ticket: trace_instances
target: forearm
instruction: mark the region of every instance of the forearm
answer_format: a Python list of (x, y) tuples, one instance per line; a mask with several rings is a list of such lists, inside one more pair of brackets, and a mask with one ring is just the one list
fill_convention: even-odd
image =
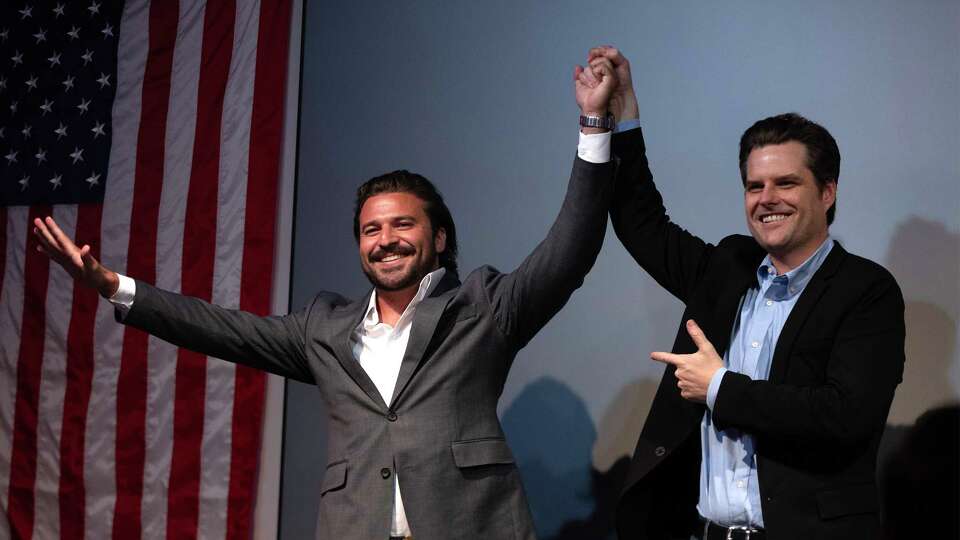
[(583, 283), (583, 279), (594, 263), (602, 246), (611, 194), (613, 167), (612, 163), (592, 163), (576, 158), (566, 194), (560, 211), (545, 238), (513, 272), (504, 275), (493, 287), (491, 298), (500, 329), (522, 346), (567, 302), (572, 293)]
[(674, 296), (685, 302), (696, 285), (712, 251), (712, 247), (672, 222), (666, 212), (662, 197), (656, 187), (646, 158), (644, 141), (640, 127), (613, 136), (613, 155), (619, 160), (610, 212), (612, 225), (618, 238), (637, 263)]
[(117, 314), (122, 323), (145, 331), (172, 344), (210, 356), (242, 364), (306, 382), (312, 383), (312, 377), (304, 358), (302, 317), (298, 314), (279, 317), (261, 317), (243, 311), (227, 309), (198, 299), (161, 290), (137, 281), (135, 298), (126, 314)]

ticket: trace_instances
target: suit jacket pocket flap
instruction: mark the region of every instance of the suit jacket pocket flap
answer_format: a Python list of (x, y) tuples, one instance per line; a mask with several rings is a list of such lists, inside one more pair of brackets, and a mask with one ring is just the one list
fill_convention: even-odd
[(514, 458), (505, 440), (501, 438), (489, 438), (473, 440), (453, 442), (451, 446), (455, 463), (458, 467), (462, 468), (496, 464), (514, 464)]
[(339, 489), (345, 485), (348, 465), (348, 462), (346, 460), (328, 464), (322, 484), (321, 491), (321, 496), (332, 490)]
[(817, 492), (816, 497), (821, 519), (829, 519), (842, 517), (848, 515), (875, 513), (878, 511), (878, 493), (876, 487), (872, 482), (863, 484), (854, 485), (832, 490)]

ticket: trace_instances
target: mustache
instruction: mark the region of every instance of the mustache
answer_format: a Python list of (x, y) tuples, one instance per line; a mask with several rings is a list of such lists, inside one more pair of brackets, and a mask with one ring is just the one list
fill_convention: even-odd
[(384, 258), (393, 255), (406, 256), (415, 254), (415, 249), (411, 247), (398, 244), (390, 246), (383, 248), (379, 248), (369, 254), (368, 260), (372, 262), (379, 262)]

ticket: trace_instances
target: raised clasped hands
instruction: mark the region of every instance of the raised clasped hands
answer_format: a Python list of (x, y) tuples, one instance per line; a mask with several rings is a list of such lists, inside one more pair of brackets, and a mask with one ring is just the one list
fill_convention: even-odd
[(90, 245), (85, 244), (80, 248), (68, 237), (63, 232), (54, 220), (49, 216), (43, 219), (35, 218), (33, 231), (39, 242), (37, 249), (43, 252), (63, 268), (77, 281), (85, 286), (96, 289), (102, 296), (109, 298), (115, 293), (119, 285), (119, 279), (116, 273), (101, 265), (91, 253)]
[(690, 319), (686, 324), (686, 329), (697, 348), (697, 352), (689, 354), (676, 354), (665, 352), (654, 352), (650, 355), (653, 360), (676, 366), (675, 375), (678, 381), (677, 385), (683, 398), (693, 402), (705, 403), (709, 385), (713, 376), (724, 365), (721, 358), (694, 320)]
[(589, 49), (587, 61), (588, 65), (595, 73), (597, 69), (608, 69), (613, 71), (617, 83), (609, 99), (608, 106), (609, 113), (613, 114), (617, 123), (638, 118), (638, 105), (632, 82), (631, 70), (629, 61), (616, 47), (605, 45)]
[[(610, 100), (618, 84), (613, 65), (610, 61), (605, 59), (585, 66), (576, 65), (573, 73), (576, 100), (581, 110), (581, 114), (588, 116), (606, 117), (608, 113)], [(592, 128), (585, 128), (585, 133), (602, 131)]]

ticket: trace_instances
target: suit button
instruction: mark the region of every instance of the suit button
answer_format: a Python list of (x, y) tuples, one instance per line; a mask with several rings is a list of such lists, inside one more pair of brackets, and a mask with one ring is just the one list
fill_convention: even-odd
[(395, 412), (391, 411), (390, 411), (386, 417), (389, 421), (394, 422), (398, 419), (398, 417)]
[(391, 476), (391, 472), (389, 468), (382, 468), (380, 471), (381, 476), (383, 479), (387, 479)]
[(665, 455), (666, 451), (665, 447), (661, 446), (659, 446), (655, 448), (654, 453), (657, 457), (661, 457)]

